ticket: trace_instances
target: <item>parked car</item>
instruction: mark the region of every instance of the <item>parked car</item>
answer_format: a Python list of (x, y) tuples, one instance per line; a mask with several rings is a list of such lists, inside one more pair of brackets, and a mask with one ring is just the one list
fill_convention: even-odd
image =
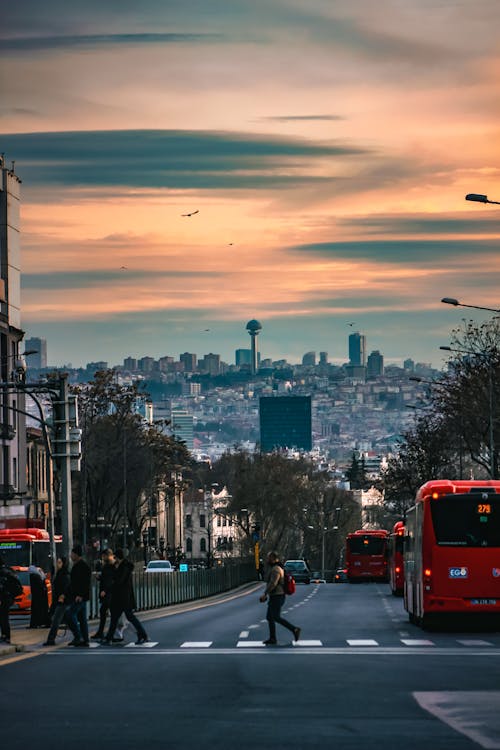
[(291, 574), (297, 583), (309, 584), (311, 579), (311, 572), (304, 560), (287, 560), (284, 564), (285, 571)]
[(148, 563), (145, 569), (144, 573), (171, 573), (175, 571), (169, 560), (153, 560)]
[(334, 578), (334, 582), (337, 583), (347, 582), (348, 580), (347, 573), (347, 569), (342, 568), (338, 568), (336, 572)]

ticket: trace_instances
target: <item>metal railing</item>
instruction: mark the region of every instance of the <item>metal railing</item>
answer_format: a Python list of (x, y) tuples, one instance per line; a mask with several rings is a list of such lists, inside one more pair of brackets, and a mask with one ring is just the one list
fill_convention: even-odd
[[(222, 566), (204, 570), (195, 570), (186, 572), (156, 573), (133, 572), (134, 591), (138, 610), (147, 610), (204, 598), (226, 591), (246, 583), (259, 580), (253, 562)], [(89, 608), (89, 617), (94, 618), (98, 616), (99, 608), (99, 584), (97, 580), (93, 580)]]

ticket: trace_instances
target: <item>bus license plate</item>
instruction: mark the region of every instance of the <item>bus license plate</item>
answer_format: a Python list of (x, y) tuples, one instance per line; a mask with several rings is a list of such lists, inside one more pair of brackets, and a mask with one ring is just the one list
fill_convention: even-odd
[(471, 601), (471, 605), (495, 605), (497, 604), (497, 600), (495, 599), (472, 599)]

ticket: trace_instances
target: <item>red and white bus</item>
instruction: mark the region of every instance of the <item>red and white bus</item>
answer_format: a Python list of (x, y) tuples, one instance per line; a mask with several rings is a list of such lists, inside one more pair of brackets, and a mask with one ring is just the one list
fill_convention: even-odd
[(388, 571), (390, 588), (394, 596), (402, 596), (404, 591), (404, 559), (403, 555), (405, 528), (403, 521), (397, 521), (389, 537), (388, 552)]
[[(0, 553), (8, 566), (15, 567), (28, 567), (33, 564), (40, 568), (47, 574), (51, 574), (53, 566), (51, 558), (50, 539), (48, 532), (44, 529), (31, 528), (16, 528), (0, 529)], [(56, 536), (56, 545), (61, 542), (61, 536)]]
[(389, 533), (385, 530), (366, 530), (362, 529), (347, 535), (346, 540), (345, 566), (347, 570), (347, 577), (349, 582), (355, 582), (364, 580), (379, 581), (388, 581), (387, 548)]
[(410, 621), (424, 627), (443, 616), (471, 615), (475, 618), (479, 615), (489, 615), (500, 622), (500, 481), (434, 480), (426, 483), (418, 491), (415, 505), (407, 512), (404, 551), (405, 582), (404, 589), (404, 602)]

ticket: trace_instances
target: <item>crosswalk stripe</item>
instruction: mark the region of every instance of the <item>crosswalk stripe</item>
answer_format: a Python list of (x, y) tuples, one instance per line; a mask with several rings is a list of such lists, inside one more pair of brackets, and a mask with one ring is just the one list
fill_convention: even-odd
[(185, 642), (181, 644), (180, 648), (209, 648), (211, 647), (213, 642), (211, 641), (206, 641), (202, 642)]
[(477, 639), (466, 639), (462, 640), (458, 640), (458, 643), (468, 647), (492, 646), (494, 645), (490, 642), (486, 641)]
[(323, 644), (321, 640), (301, 640), (292, 642), (293, 647), (315, 647), (322, 646)]
[(347, 642), (349, 646), (362, 646), (371, 647), (379, 645), (377, 641), (372, 639), (348, 639)]
[(435, 646), (435, 643), (429, 640), (423, 639), (401, 639), (402, 643), (408, 646)]
[(249, 630), (243, 630), (239, 635), (239, 639), (241, 639), (248, 638), (249, 634)]
[(257, 641), (238, 641), (237, 644), (237, 648), (265, 648), (265, 644), (261, 642)]
[(139, 644), (134, 643), (136, 642), (131, 642), (127, 644), (126, 644), (125, 648), (152, 648), (158, 645), (159, 642), (147, 641), (145, 643)]

